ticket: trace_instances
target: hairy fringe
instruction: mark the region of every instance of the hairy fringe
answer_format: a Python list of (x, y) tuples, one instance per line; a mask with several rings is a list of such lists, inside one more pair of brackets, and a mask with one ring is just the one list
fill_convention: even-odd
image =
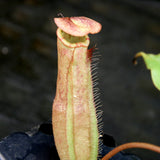
[[(98, 80), (99, 80), (98, 75), (98, 71), (97, 73), (98, 68), (97, 66), (99, 63), (101, 55), (96, 51), (95, 53), (95, 50), (92, 54), (91, 59), (91, 70), (93, 86), (93, 93), (95, 106), (96, 112), (97, 124), (98, 128), (99, 136), (98, 157), (97, 156), (98, 160), (99, 160), (103, 157), (101, 156), (102, 152), (102, 147), (103, 143), (102, 139), (103, 135), (103, 124), (102, 117), (103, 111), (101, 110), (102, 104), (100, 98), (100, 92), (99, 92), (100, 90), (98, 86), (99, 85)], [(98, 49), (96, 48), (95, 48), (96, 50)]]

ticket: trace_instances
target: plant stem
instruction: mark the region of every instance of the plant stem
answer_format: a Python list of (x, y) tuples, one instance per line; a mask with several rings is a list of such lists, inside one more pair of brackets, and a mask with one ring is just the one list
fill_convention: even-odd
[(126, 149), (134, 148), (138, 148), (147, 149), (155, 152), (160, 153), (160, 147), (152, 144), (140, 142), (131, 142), (129, 143), (123, 144), (115, 148), (103, 157), (102, 160), (108, 160), (118, 153), (119, 152)]

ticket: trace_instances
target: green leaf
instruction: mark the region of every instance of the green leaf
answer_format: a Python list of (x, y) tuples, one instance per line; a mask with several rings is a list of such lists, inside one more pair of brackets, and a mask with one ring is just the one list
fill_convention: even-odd
[(160, 90), (160, 54), (155, 55), (153, 54), (147, 54), (143, 52), (140, 52), (136, 54), (134, 58), (134, 63), (137, 64), (137, 63), (136, 59), (141, 56), (142, 56), (145, 62), (147, 69), (149, 69), (151, 71), (151, 75), (153, 83), (158, 90)]

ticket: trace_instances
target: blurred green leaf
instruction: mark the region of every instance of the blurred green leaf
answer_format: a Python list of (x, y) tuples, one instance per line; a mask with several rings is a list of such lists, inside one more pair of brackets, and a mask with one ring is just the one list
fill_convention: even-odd
[(140, 52), (136, 54), (134, 58), (134, 64), (137, 64), (137, 61), (136, 61), (138, 57), (142, 56), (145, 62), (147, 69), (149, 69), (151, 71), (151, 75), (153, 83), (158, 90), (160, 90), (160, 54), (155, 55), (153, 54), (147, 54), (143, 52)]

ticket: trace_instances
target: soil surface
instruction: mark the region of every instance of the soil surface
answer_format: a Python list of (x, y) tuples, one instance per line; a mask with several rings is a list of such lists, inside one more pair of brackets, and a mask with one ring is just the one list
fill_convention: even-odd
[[(134, 141), (142, 141), (152, 143), (160, 146), (160, 94), (153, 85), (150, 77), (150, 73), (145, 67), (143, 60), (140, 58), (136, 67), (132, 64), (132, 60), (135, 54), (140, 51), (144, 51), (148, 53), (160, 53), (160, 1), (152, 0), (148, 1), (130, 0), (75, 0), (59, 0), (55, 1), (47, 0), (29, 0), (17, 1), (1, 0), (0, 3), (0, 138), (4, 137), (16, 131), (26, 131), (39, 124), (51, 119), (52, 104), (55, 94), (57, 67), (56, 31), (57, 27), (53, 22), (53, 17), (62, 16), (84, 16), (92, 18), (100, 22), (103, 26), (102, 30), (99, 34), (91, 36), (91, 41), (90, 48), (96, 44), (100, 58), (98, 67), (99, 85), (101, 95), (100, 97), (103, 111), (104, 132), (113, 136), (118, 144)], [(134, 149), (129, 152), (137, 154), (145, 160), (160, 159), (159, 155), (155, 153), (147, 151)]]

